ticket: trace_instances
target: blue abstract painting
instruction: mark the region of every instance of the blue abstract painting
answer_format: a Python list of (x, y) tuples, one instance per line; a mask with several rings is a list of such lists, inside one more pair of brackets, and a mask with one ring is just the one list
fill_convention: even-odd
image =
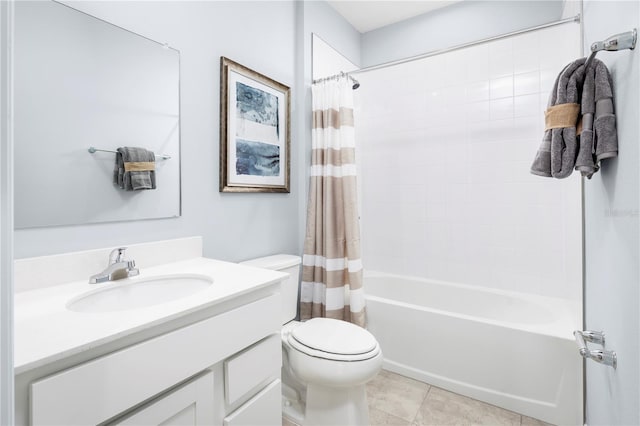
[(236, 175), (242, 175), (265, 176), (279, 176), (280, 172), (280, 147), (276, 145), (240, 139), (236, 139)]
[(276, 137), (279, 137), (279, 122), (278, 99), (275, 95), (268, 93), (264, 91), (244, 84), (240, 82), (236, 82), (236, 110), (238, 119), (245, 120), (267, 126), (271, 126), (275, 128)]

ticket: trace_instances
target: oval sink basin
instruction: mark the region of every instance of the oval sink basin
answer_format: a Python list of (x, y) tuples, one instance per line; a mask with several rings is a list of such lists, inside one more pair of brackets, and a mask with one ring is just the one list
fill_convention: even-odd
[(181, 275), (161, 276), (143, 279), (128, 280), (122, 283), (112, 282), (98, 285), (103, 287), (76, 297), (67, 303), (67, 309), (78, 312), (107, 312), (128, 310), (162, 304), (192, 295), (209, 287), (213, 282), (212, 278), (202, 275), (186, 274)]

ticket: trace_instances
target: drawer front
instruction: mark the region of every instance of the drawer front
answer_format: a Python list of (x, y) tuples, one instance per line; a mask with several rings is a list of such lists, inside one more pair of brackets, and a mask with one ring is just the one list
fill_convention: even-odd
[(274, 334), (224, 362), (225, 378), (225, 391), (226, 399), (228, 404), (233, 404), (250, 391), (254, 389), (269, 379), (274, 379), (279, 377), (282, 364), (282, 350), (280, 334)]
[(280, 329), (281, 294), (277, 293), (267, 297), (210, 318), (102, 357), (35, 382), (31, 384), (31, 424), (36, 425), (84, 425), (101, 423), (148, 399), (271, 334)]
[(281, 392), (281, 383), (279, 379), (270, 384), (250, 400), (224, 419), (224, 426), (282, 426), (282, 414), (281, 403), (282, 399)]

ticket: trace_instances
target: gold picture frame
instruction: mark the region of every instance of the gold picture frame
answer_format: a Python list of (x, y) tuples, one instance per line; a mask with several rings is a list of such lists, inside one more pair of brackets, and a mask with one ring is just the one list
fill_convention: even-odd
[(290, 193), (290, 113), (291, 95), (289, 87), (233, 61), (225, 57), (221, 57), (220, 104), (220, 192), (247, 192)]

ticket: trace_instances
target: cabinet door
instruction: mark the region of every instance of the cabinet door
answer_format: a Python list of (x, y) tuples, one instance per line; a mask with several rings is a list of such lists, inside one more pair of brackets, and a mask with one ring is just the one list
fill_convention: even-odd
[(212, 371), (208, 371), (178, 388), (149, 402), (131, 414), (122, 419), (116, 421), (111, 425), (131, 426), (164, 425), (181, 426), (212, 425), (214, 421), (214, 386), (213, 375)]

